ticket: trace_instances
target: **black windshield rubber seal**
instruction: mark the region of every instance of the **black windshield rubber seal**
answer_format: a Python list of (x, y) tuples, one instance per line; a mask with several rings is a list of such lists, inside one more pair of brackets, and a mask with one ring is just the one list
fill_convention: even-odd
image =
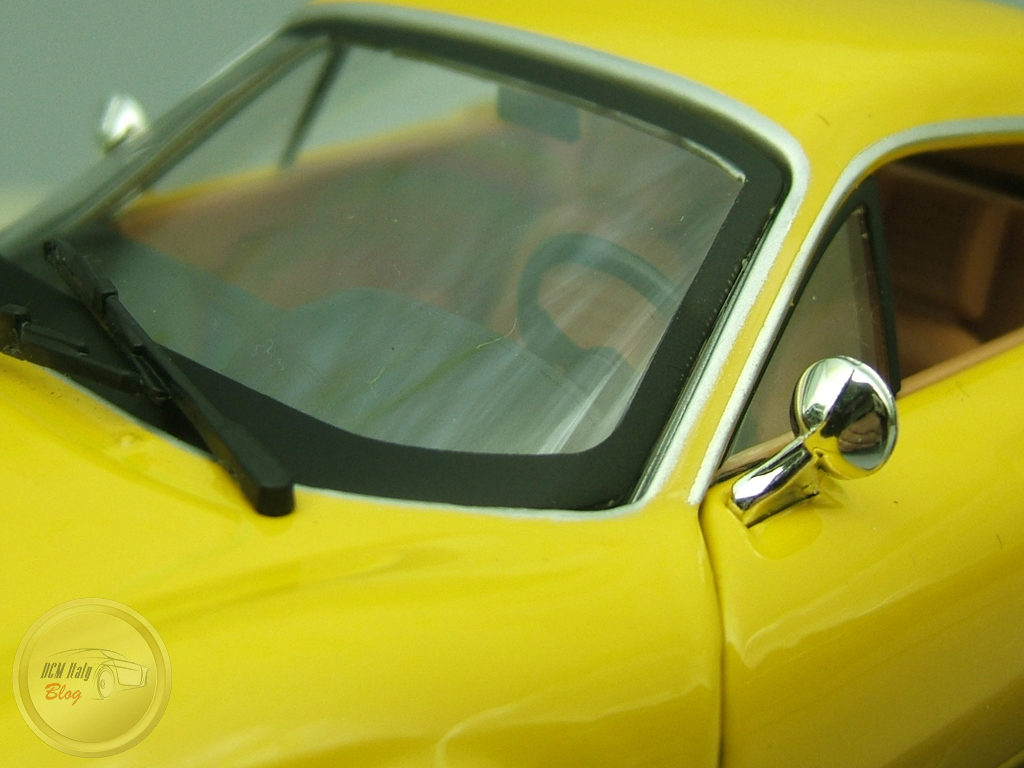
[[(711, 110), (609, 72), (598, 72), (485, 41), (447, 35), (442, 31), (342, 19), (298, 25), (295, 32), (330, 36), (340, 44), (361, 44), (450, 61), (551, 90), (646, 123), (701, 146), (731, 163), (746, 179), (731, 212), (672, 321), (623, 420), (606, 440), (585, 452), (545, 455), (479, 454), (434, 450), (383, 443), (330, 428), (334, 436), (306, 422), (301, 431), (310, 438), (316, 433), (317, 450), (306, 453), (311, 484), (340, 487), (357, 493), (469, 505), (588, 510), (607, 509), (627, 502), (638, 487), (654, 449), (671, 418), (686, 383), (735, 284), (790, 186), (786, 162), (772, 145)], [(299, 415), (293, 412), (277, 429), (294, 428)]]

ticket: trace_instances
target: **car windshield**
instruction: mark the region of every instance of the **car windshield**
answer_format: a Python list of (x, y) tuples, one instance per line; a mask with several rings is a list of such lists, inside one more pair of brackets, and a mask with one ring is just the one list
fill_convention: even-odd
[[(366, 44), (319, 29), (285, 36), (259, 72), (156, 151), (115, 203), (98, 206), (63, 233), (118, 288), (122, 300), (157, 343), (261, 398), (268, 413), (278, 404), (303, 420), (379, 445), (466, 455), (539, 457), (582, 454), (601, 445), (626, 422), (670, 328), (686, 339), (667, 371), (655, 414), (626, 443), (631, 454), (627, 485), (635, 482), (717, 312), (747, 250), (741, 246), (721, 272), (709, 302), (699, 280), (749, 180), (744, 170), (705, 142), (577, 92), (570, 94), (462, 60), (455, 62), (401, 46)], [(396, 495), (444, 498), (445, 492), (396, 491)], [(768, 206), (757, 211), (749, 230), (762, 230)], [(629, 488), (584, 494), (625, 499)], [(522, 505), (561, 505), (554, 493)], [(686, 310), (688, 300), (704, 314)]]

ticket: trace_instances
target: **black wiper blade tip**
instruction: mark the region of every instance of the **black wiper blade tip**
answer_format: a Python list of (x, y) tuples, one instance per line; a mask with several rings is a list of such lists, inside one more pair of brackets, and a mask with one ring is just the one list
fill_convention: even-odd
[(274, 517), (289, 514), (294, 508), (294, 484), (289, 472), (245, 426), (228, 418), (192, 382), (166, 350), (149, 335), (121, 302), (115, 284), (96, 273), (84, 258), (64, 242), (48, 241), (44, 246), (44, 258), (87, 309), (139, 374), (141, 390), (159, 404), (169, 398), (196, 429), (214, 456), (236, 481), (247, 499), (260, 514)]

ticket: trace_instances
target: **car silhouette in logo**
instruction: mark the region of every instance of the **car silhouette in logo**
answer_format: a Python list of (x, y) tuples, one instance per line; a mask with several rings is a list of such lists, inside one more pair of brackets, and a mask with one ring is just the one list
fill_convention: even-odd
[(129, 660), (119, 653), (110, 650), (95, 648), (84, 648), (68, 650), (55, 654), (44, 664), (42, 677), (62, 681), (77, 681), (85, 684), (85, 690), (96, 698), (105, 699), (122, 689), (145, 687), (148, 679), (149, 667)]

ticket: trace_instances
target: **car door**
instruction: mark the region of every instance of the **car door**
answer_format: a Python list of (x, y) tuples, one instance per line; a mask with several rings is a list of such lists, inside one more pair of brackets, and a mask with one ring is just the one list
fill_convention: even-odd
[[(1024, 272), (1024, 186), (1007, 169), (1024, 168), (1022, 147), (918, 155), (876, 173), (879, 194), (858, 192), (836, 216), (738, 426), (726, 465), (705, 499), (701, 517), (715, 571), (724, 620), (724, 766), (1003, 765), (1024, 755), (1024, 460), (1024, 409), (1018, 399), (1024, 368), (1019, 292)], [(787, 424), (790, 394), (804, 367), (818, 358), (838, 354), (859, 357), (898, 387), (898, 439), (888, 464), (866, 478), (844, 481), (820, 472), (820, 491), (751, 525), (743, 523), (733, 495), (738, 470), (771, 454), (771, 441)]]

